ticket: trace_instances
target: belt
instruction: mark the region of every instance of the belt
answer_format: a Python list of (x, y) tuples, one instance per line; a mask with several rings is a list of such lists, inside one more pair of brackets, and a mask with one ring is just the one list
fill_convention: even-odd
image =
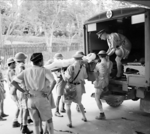
[(78, 85), (82, 83), (77, 82), (75, 83), (71, 83), (69, 84)]
[(29, 91), (29, 96), (27, 97), (46, 97), (46, 93), (45, 92), (45, 96), (43, 92), (39, 91)]

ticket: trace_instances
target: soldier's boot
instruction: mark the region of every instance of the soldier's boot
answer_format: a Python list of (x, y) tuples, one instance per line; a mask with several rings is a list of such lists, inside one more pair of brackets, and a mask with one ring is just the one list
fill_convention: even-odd
[(22, 134), (32, 134), (34, 132), (30, 130), (29, 129), (27, 126), (28, 125), (24, 125), (22, 129)]
[(106, 118), (105, 114), (104, 113), (100, 113), (99, 116), (96, 117), (97, 120), (105, 120)]
[(20, 127), (20, 123), (18, 121), (14, 121), (12, 125), (14, 127), (12, 128)]

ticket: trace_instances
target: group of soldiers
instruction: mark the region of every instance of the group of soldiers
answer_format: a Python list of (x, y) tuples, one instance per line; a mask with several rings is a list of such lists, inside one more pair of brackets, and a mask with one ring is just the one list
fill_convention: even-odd
[[(32, 62), (32, 66), (26, 69), (25, 66), (27, 56), (24, 53), (20, 52), (15, 55), (15, 57), (8, 58), (7, 61), (8, 70), (7, 73), (7, 79), (9, 87), (9, 92), (12, 99), (16, 105), (16, 109), (15, 118), (12, 125), (14, 127), (20, 127), (22, 133), (33, 133), (33, 131), (29, 130), (27, 124), (33, 122), (34, 126), (34, 134), (40, 134), (45, 133), (53, 134), (54, 132), (52, 117), (52, 109), (55, 108), (55, 104), (53, 98), (52, 92), (55, 86), (57, 93), (56, 105), (56, 109), (55, 116), (60, 117), (64, 117), (60, 114), (66, 112), (70, 123), (66, 125), (72, 129), (71, 107), (71, 103), (74, 102), (77, 104), (77, 108), (81, 113), (83, 117), (82, 120), (87, 123), (87, 119), (85, 115), (85, 111), (82, 102), (82, 96), (84, 92), (85, 94), (85, 89), (84, 85), (86, 80), (88, 76), (87, 77), (86, 67), (82, 59), (85, 53), (81, 52), (77, 52), (73, 57), (75, 62), (65, 70), (57, 71), (53, 73), (49, 69), (44, 66), (44, 61), (42, 53), (35, 53), (31, 55), (30, 61)], [(76, 95), (74, 99), (70, 100), (66, 99), (63, 97), (65, 90), (65, 86), (68, 82), (73, 80), (74, 79), (73, 83), (76, 87)], [(63, 59), (63, 55), (58, 53), (54, 55), (53, 61)], [(59, 103), (62, 96), (62, 103), (60, 111), (59, 109)], [(5, 119), (3, 117), (7, 116), (2, 111), (1, 119)], [(5, 93), (4, 86), (1, 90), (1, 95)], [(42, 127), (42, 122), (45, 122), (45, 126), (44, 131)], [(18, 119), (20, 113), (21, 121), (19, 124)], [(105, 55), (103, 52), (98, 55)], [(1, 78), (1, 84), (3, 81)], [(2, 101), (2, 96), (1, 99)]]
[[(16, 109), (15, 118), (13, 122), (13, 127), (20, 127), (22, 133), (33, 133), (32, 131), (28, 129), (27, 124), (33, 122), (34, 126), (34, 132), (36, 134), (53, 134), (54, 130), (52, 118), (52, 109), (56, 107), (55, 116), (59, 117), (63, 117), (62, 113), (66, 112), (69, 122), (67, 126), (72, 129), (71, 106), (72, 102), (75, 102), (77, 105), (77, 110), (83, 115), (82, 121), (87, 122), (87, 119), (85, 115), (85, 109), (82, 103), (82, 96), (85, 92), (85, 80), (88, 76), (86, 69), (86, 64), (83, 61), (84, 52), (78, 51), (73, 55), (74, 63), (68, 66), (66, 70), (62, 69), (53, 73), (45, 66), (56, 60), (63, 60), (63, 55), (59, 53), (55, 54), (52, 60), (48, 61), (44, 66), (44, 59), (42, 53), (33, 53), (30, 58), (32, 66), (28, 68), (25, 68), (25, 65), (27, 57), (24, 53), (20, 52), (15, 55), (15, 57), (12, 57), (7, 60), (8, 69), (7, 76), (7, 80), (9, 85), (9, 89), (10, 95), (12, 99), (16, 105)], [(127, 57), (130, 51), (124, 48), (126, 41), (123, 36), (118, 35), (120, 34), (115, 33), (111, 35), (106, 34), (105, 30), (101, 30), (101, 31), (97, 33), (98, 37), (108, 42), (110, 46), (109, 50), (106, 52), (102, 49), (98, 54), (100, 61), (96, 65), (94, 70), (95, 78), (94, 84), (95, 92), (95, 99), (100, 112), (100, 114), (95, 118), (99, 120), (106, 119), (105, 113), (104, 113), (101, 101), (101, 95), (107, 87), (109, 83), (109, 76), (112, 67), (109, 60), (109, 56), (115, 51), (117, 56), (116, 60), (119, 68), (120, 66), (121, 59)], [(76, 88), (76, 96), (72, 99), (69, 100), (64, 97), (64, 93), (66, 88), (67, 83), (72, 83)], [(5, 92), (3, 84), (4, 79), (1, 76), (0, 87), (0, 103), (1, 105), (0, 110), (1, 114), (0, 118), (2, 121), (4, 117), (8, 116), (3, 112), (3, 102), (5, 97)], [(52, 92), (55, 86), (57, 93), (56, 105), (55, 105)], [(116, 44), (112, 44), (116, 41), (123, 43), (123, 46), (117, 46)], [(124, 42), (114, 39), (111, 41), (113, 37), (121, 39), (123, 37)], [(120, 74), (120, 70), (118, 69), (117, 79), (121, 77)], [(21, 124), (18, 121), (19, 112), (21, 116)], [(45, 126), (43, 130), (42, 126), (42, 122), (45, 122)], [(58, 107), (61, 99), (61, 108)]]

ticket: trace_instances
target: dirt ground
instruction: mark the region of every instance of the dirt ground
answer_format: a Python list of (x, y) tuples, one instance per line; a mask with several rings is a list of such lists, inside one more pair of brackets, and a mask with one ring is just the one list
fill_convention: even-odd
[[(125, 101), (120, 107), (116, 108), (112, 108), (109, 106), (104, 102), (103, 103), (104, 109), (106, 114), (107, 120), (101, 121), (95, 119), (95, 116), (99, 114), (99, 112), (96, 104), (94, 98), (90, 97), (91, 93), (95, 91), (94, 90), (93, 86), (90, 82), (86, 82), (86, 93), (83, 97), (83, 104), (86, 109), (86, 114), (88, 121), (86, 123), (81, 120), (82, 117), (80, 113), (77, 112), (75, 108), (76, 104), (72, 104), (72, 116), (73, 124), (74, 128), (70, 129), (65, 125), (69, 122), (65, 113), (63, 118), (61, 118), (53, 116), (54, 125), (55, 129), (56, 129), (55, 134), (70, 134), (67, 132), (58, 132), (58, 130), (62, 130), (65, 131), (69, 129), (70, 133), (77, 134), (150, 134), (150, 114), (144, 113), (139, 110), (139, 105), (140, 101), (134, 101), (136, 102), (129, 100), (130, 101)], [(5, 102), (5, 113), (9, 114), (6, 121), (0, 121), (0, 134), (19, 134), (21, 133), (19, 128), (12, 128), (12, 122), (14, 118), (15, 106), (9, 95), (8, 90), (7, 90), (7, 94)], [(32, 130), (33, 128), (33, 124), (29, 124), (30, 129)], [(55, 90), (53, 91), (54, 97), (56, 97)], [(55, 110), (54, 108), (53, 112), (54, 114)], [(7, 88), (8, 89), (6, 84), (6, 90)]]

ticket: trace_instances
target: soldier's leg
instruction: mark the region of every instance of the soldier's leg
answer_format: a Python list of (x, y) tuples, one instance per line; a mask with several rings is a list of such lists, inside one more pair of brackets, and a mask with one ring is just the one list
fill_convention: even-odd
[(15, 96), (13, 100), (14, 100), (17, 107), (16, 111), (15, 112), (15, 118), (13, 122), (13, 127), (20, 127), (20, 122), (19, 124), (18, 119), (20, 112), (20, 108), (18, 100), (16, 96)]
[(124, 55), (123, 51), (121, 49), (117, 49), (115, 52), (116, 56), (116, 59), (115, 60), (117, 64), (117, 73), (116, 77), (121, 77), (122, 73), (122, 63), (121, 62), (122, 58)]
[(2, 109), (1, 113), (2, 117), (7, 117), (8, 115), (4, 113), (4, 101), (3, 99), (1, 106), (1, 111)]
[(94, 89), (96, 90), (95, 95), (95, 99), (98, 107), (100, 111), (100, 115), (95, 118), (100, 120), (101, 119), (105, 119), (105, 115), (103, 109), (102, 103), (100, 99), (101, 99), (101, 95), (103, 90), (101, 89)]
[(61, 97), (62, 96), (57, 96), (56, 105), (56, 109), (55, 116), (59, 117), (63, 117), (64, 116), (59, 113), (59, 105)]
[(44, 126), (44, 134), (48, 134), (48, 123), (46, 122)]
[(20, 108), (20, 113), (21, 125), (20, 123), (21, 127), (21, 131), (22, 130), (23, 124), (23, 110), (21, 106)]
[(0, 100), (0, 121), (2, 121), (7, 120), (3, 118), (2, 115), (2, 111), (1, 107), (2, 103), (2, 100)]
[(62, 94), (61, 99), (61, 112), (64, 113), (66, 112), (65, 107), (64, 99), (63, 98), (64, 96)]
[(80, 90), (77, 90), (77, 94), (75, 101), (77, 104), (83, 117), (82, 119), (84, 122), (88, 122), (87, 121), (85, 114), (84, 109), (82, 102), (82, 91), (80, 92), (78, 92)]
[(123, 59), (118, 56), (117, 55), (115, 60), (117, 64), (117, 73), (116, 77), (120, 78), (122, 74), (122, 65), (121, 60)]
[[(87, 92), (85, 92), (85, 88), (84, 84), (81, 84), (82, 88), (82, 92), (81, 97), (82, 99), (83, 94)], [(79, 113), (80, 112), (80, 108), (78, 104), (76, 105), (76, 109)], [(86, 113), (85, 109), (83, 105), (84, 104), (82, 104), (84, 111), (84, 113)]]
[(50, 119), (46, 122), (46, 123), (49, 134), (54, 134), (54, 130), (52, 118)]
[(71, 112), (71, 102), (67, 102), (69, 103), (66, 103), (66, 112), (69, 120), (69, 124), (67, 126), (71, 128), (72, 127), (72, 123)]
[(23, 120), (22, 129), (22, 133), (26, 133), (29, 134), (34, 132), (32, 131), (30, 131), (27, 126), (28, 113), (28, 109), (26, 108), (24, 109), (23, 110), (23, 115), (22, 116)]
[(1, 118), (9, 116), (5, 114), (4, 111), (4, 105), (5, 93), (1, 91), (0, 94), (0, 117), (2, 121), (3, 119)]
[(29, 112), (32, 118), (34, 126), (34, 134), (40, 134), (40, 123), (41, 121), (39, 113), (37, 110), (38, 109), (29, 109)]
[(2, 118), (3, 109), (3, 105), (2, 107), (3, 103), (3, 100), (1, 100), (0, 103), (0, 115)]
[(27, 113), (28, 121), (29, 125), (31, 123), (33, 123), (33, 122), (29, 114), (29, 110), (27, 108)]
[(13, 127), (20, 127), (20, 123), (18, 122), (19, 112), (20, 114), (20, 109), (17, 107), (15, 114), (15, 118), (13, 123)]
[(83, 103), (78, 103), (79, 108), (83, 117), (82, 119), (84, 122), (88, 122), (87, 121), (85, 114), (84, 108), (82, 104)]

